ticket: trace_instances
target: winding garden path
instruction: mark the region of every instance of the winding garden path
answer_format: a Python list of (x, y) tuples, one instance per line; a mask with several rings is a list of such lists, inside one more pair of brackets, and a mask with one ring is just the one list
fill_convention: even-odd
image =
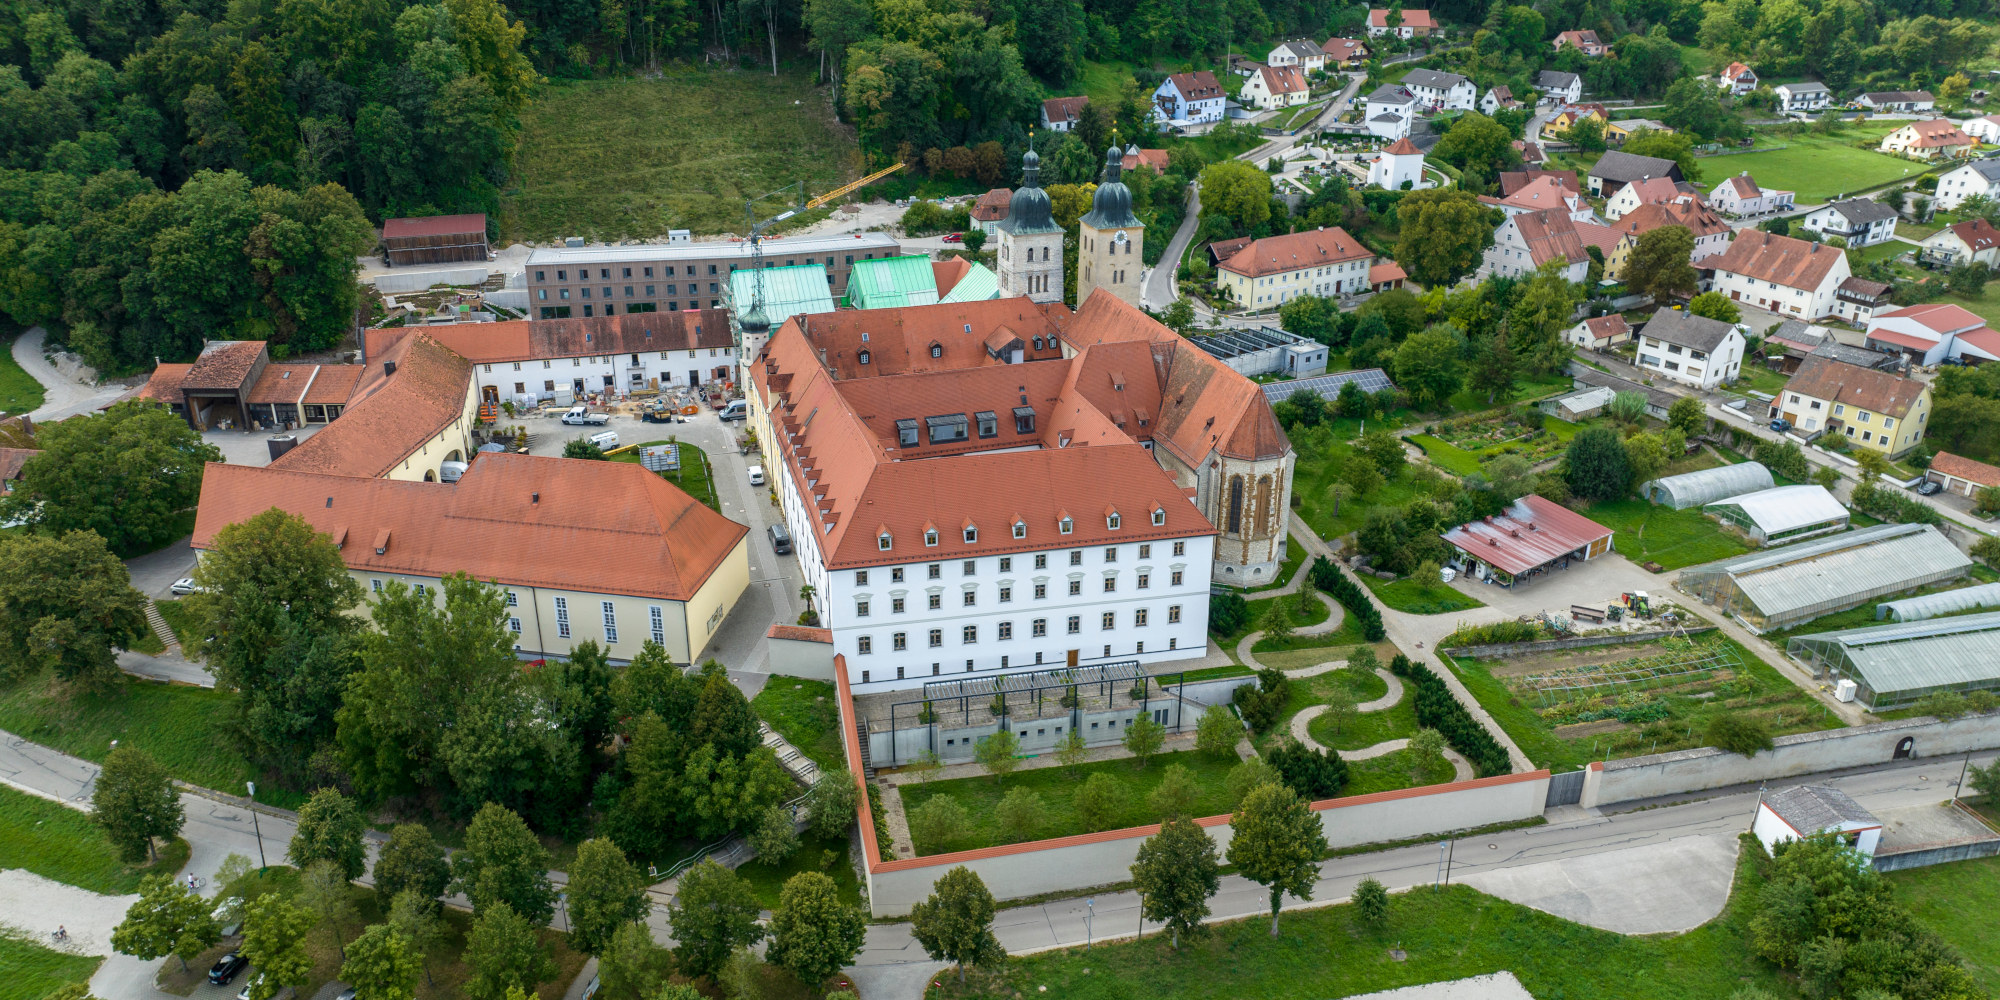
[[(1343, 760), (1354, 761), (1370, 759), (1405, 749), (1410, 742), (1407, 738), (1391, 739), (1358, 750), (1335, 751), (1310, 736), (1309, 724), (1325, 711), (1327, 706), (1321, 703), (1304, 709), (1293, 715), (1289, 725), (1290, 734), (1303, 745), (1338, 753)], [(1356, 712), (1373, 712), (1386, 710), (1400, 702), (1404, 696), (1404, 687), (1399, 679), (1385, 669), (1377, 667), (1374, 673), (1385, 682), (1387, 689), (1383, 696), (1357, 705)], [(1453, 764), (1455, 781), (1471, 780), (1477, 774), (1469, 760), (1447, 747), (1443, 756)], [(1345, 661), (1317, 665), (1309, 670), (1314, 674), (1322, 673), (1345, 666)], [(1301, 670), (1291, 675), (1296, 677), (1307, 673)]]

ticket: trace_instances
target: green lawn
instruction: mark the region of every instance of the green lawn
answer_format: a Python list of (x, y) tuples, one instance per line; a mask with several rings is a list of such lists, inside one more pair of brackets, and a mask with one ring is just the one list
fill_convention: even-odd
[(1967, 970), (1989, 991), (2000, 991), (2000, 935), (1993, 934), (1990, 920), (1974, 916), (2000, 912), (2000, 858), (1989, 857), (1890, 873), (1885, 877), (1896, 889), (1900, 900), (1918, 920), (1929, 925), (1962, 953)]
[(44, 403), (44, 388), (14, 360), (11, 350), (15, 337), (5, 337), (4, 345), (0, 345), (0, 415), (10, 415), (29, 412), (39, 408)]
[(1741, 377), (1738, 385), (1734, 388), (1752, 390), (1774, 396), (1778, 394), (1789, 381), (1789, 376), (1760, 366), (1745, 364), (1741, 370)]
[(1078, 94), (1086, 95), (1101, 108), (1115, 108), (1123, 98), (1127, 87), (1134, 82), (1133, 64), (1117, 60), (1096, 61), (1087, 59), (1082, 65), (1082, 72), (1079, 80), (1059, 93), (1051, 93), (1051, 97)]
[[(1732, 639), (1715, 640), (1736, 656), (1738, 666), (1674, 681), (1601, 687), (1567, 701), (1532, 694), (1520, 679), (1525, 670), (1521, 661), (1452, 659), (1457, 675), (1533, 763), (1559, 772), (1577, 769), (1594, 760), (1607, 760), (1703, 746), (1705, 725), (1717, 714), (1744, 715), (1762, 720), (1773, 735), (1837, 728), (1842, 724), (1831, 712)], [(1664, 647), (1658, 642), (1584, 651), (1573, 659), (1602, 664), (1615, 655), (1628, 660), (1658, 655)], [(1567, 665), (1573, 658), (1553, 656), (1533, 668), (1538, 674), (1580, 669)], [(1603, 731), (1557, 733), (1558, 725), (1604, 721)], [(1631, 712), (1630, 721), (1584, 719), (1586, 713), (1605, 714), (1615, 710)]]
[[(1226, 635), (1215, 635), (1215, 641), (1226, 650), (1233, 650), (1235, 646), (1246, 634), (1262, 630), (1264, 617), (1273, 605), (1281, 605), (1286, 608), (1294, 628), (1308, 627), (1319, 624), (1327, 620), (1329, 612), (1325, 603), (1316, 599), (1307, 604), (1303, 613), (1299, 610), (1298, 595), (1294, 593), (1245, 601), (1249, 611), (1248, 621), (1244, 628)], [(1262, 648), (1264, 640), (1260, 640), (1259, 644), (1252, 648)]]
[[(1073, 797), (1092, 773), (1105, 772), (1117, 778), (1126, 795), (1125, 807), (1109, 830), (1160, 821), (1146, 801), (1170, 764), (1186, 766), (1202, 792), (1192, 813), (1197, 816), (1215, 815), (1231, 811), (1224, 780), (1236, 759), (1215, 759), (1190, 751), (1158, 754), (1142, 768), (1133, 758), (1092, 762), (1070, 767), (1051, 767), (1019, 772), (998, 783), (989, 775), (900, 786), (906, 814), (912, 813), (933, 796), (953, 795), (970, 815), (970, 828), (961, 836), (938, 844), (917, 838), (913, 844), (918, 855), (944, 853), (1089, 832), (1073, 808)], [(993, 812), (1005, 793), (1017, 787), (1027, 787), (1042, 797), (1050, 819), (1044, 828), (1019, 838), (1000, 827)]]
[(193, 659), (198, 657), (189, 652), (189, 647), (197, 644), (192, 634), (196, 631), (183, 602), (178, 599), (163, 599), (155, 602), (156, 606), (170, 629), (174, 631), (183, 646), (183, 653)]
[(1270, 590), (1282, 586), (1291, 579), (1294, 573), (1305, 559), (1305, 549), (1295, 536), (1287, 536), (1286, 556), (1280, 567), (1275, 580), (1269, 584), (1259, 587), (1242, 589), (1241, 593), (1248, 595)]
[(1778, 138), (1787, 148), (1702, 159), (1700, 163), (1705, 183), (1714, 183), (1724, 177), (1746, 171), (1764, 188), (1796, 191), (1799, 204), (1817, 203), (1923, 173), (1923, 165), (1852, 145), (1864, 139), (1877, 139), (1902, 123), (1853, 125), (1832, 136), (1797, 135)]
[[(35, 679), (0, 690), (0, 728), (68, 754), (101, 762), (114, 739), (143, 750), (157, 759), (175, 776), (198, 786), (240, 795), (245, 781), (257, 775), (226, 734), (235, 696), (208, 689), (128, 680), (113, 695), (65, 697), (49, 680)], [(303, 803), (304, 795), (267, 783), (259, 787), (259, 801), (292, 809)]]
[[(576, 234), (591, 240), (661, 237), (672, 228), (690, 228), (699, 237), (745, 229), (744, 202), (802, 180), (810, 194), (822, 193), (865, 174), (856, 142), (835, 120), (827, 95), (804, 69), (779, 74), (669, 68), (656, 79), (625, 78), (554, 83), (543, 88), (525, 109), (513, 174), (500, 202), (499, 227), (502, 244), (517, 240), (549, 241)], [(767, 216), (801, 200), (792, 193), (759, 204)]]
[[(851, 906), (860, 906), (860, 894), (854, 868), (848, 861), (849, 841), (845, 838), (819, 839), (808, 834), (801, 838), (799, 848), (782, 862), (775, 864), (759, 859), (747, 862), (737, 868), (736, 873), (749, 882), (763, 909), (776, 910), (783, 883), (802, 871), (821, 871), (834, 878), (841, 900)], [(831, 866), (821, 867), (829, 851), (833, 856)]]
[(1708, 517), (1698, 508), (1678, 510), (1636, 499), (1593, 504), (1584, 512), (1589, 518), (1615, 531), (1614, 547), (1635, 563), (1655, 562), (1668, 571), (1725, 558), (1749, 551), (1748, 547), (1726, 533), (1720, 523)]
[[(702, 449), (683, 441), (679, 443), (680, 470), (660, 473), (662, 477), (719, 513), (719, 499), (713, 484), (712, 465)], [(667, 440), (656, 440), (642, 443), (611, 457), (612, 461), (639, 464), (645, 447), (668, 444)]]
[(1409, 440), (1421, 447), (1432, 464), (1462, 477), (1480, 473), (1481, 459), (1478, 455), (1450, 444), (1432, 435), (1413, 435)]
[(1447, 783), (1455, 779), (1455, 768), (1446, 758), (1439, 756), (1414, 773), (1408, 750), (1399, 750), (1378, 757), (1348, 762), (1348, 782), (1342, 796), (1367, 794)]
[[(1415, 717), (1413, 701), (1410, 697), (1406, 696), (1385, 710), (1355, 714), (1352, 719), (1336, 728), (1332, 718), (1323, 712), (1308, 724), (1308, 732), (1316, 741), (1338, 752), (1358, 750), (1389, 740), (1410, 737), (1419, 727)], [(1326, 680), (1318, 687), (1323, 691), (1336, 684), (1346, 688), (1358, 703), (1381, 697), (1386, 693), (1386, 684), (1372, 673), (1364, 674), (1351, 670), (1339, 670), (1308, 679), (1314, 681)], [(1322, 694), (1314, 703), (1324, 702)]]
[[(59, 988), (72, 983), (87, 983), (104, 959), (100, 957), (72, 955), (55, 951), (27, 941), (0, 933), (0, 970), (5, 970), (5, 975), (0, 975), (0, 1000), (40, 1000)], [(49, 921), (37, 918), (36, 925)]]
[(1451, 613), (1485, 606), (1483, 602), (1464, 594), (1441, 581), (1418, 581), (1411, 577), (1393, 581), (1384, 581), (1370, 574), (1360, 574), (1360, 579), (1382, 604), (1392, 609), (1414, 614), (1431, 615)]
[[(1078, 1000), (1240, 1000), (1315, 1000), (1511, 970), (1531, 994), (1545, 999), (1722, 1000), (1747, 985), (1793, 994), (1781, 970), (1755, 956), (1747, 942), (1751, 900), (1761, 882), (1756, 867), (1762, 851), (1745, 850), (1737, 865), (1736, 888), (1719, 918), (1682, 935), (1630, 936), (1589, 928), (1455, 884), (1439, 892), (1423, 888), (1390, 896), (1388, 926), (1373, 928), (1358, 920), (1350, 904), (1285, 914), (1274, 938), (1267, 916), (1220, 924), (1174, 951), (1155, 927), (1140, 940), (1010, 958), (1003, 963), (974, 971), (966, 987), (944, 975), (926, 996), (943, 1000), (996, 1000), (1042, 996)], [(1985, 933), (1984, 920), (1967, 919), (1964, 934)]]
[(1889, 260), (1916, 249), (1908, 244), (1900, 241), (1889, 241), (1856, 250), (1849, 250), (1850, 255), (1858, 255), (1863, 262), (1870, 263)]
[(753, 710), (776, 732), (797, 747), (824, 770), (844, 768), (844, 750), (838, 722), (834, 685), (828, 682), (775, 674), (768, 679), (760, 692), (751, 702)]
[(161, 857), (154, 866), (129, 866), (120, 861), (100, 829), (81, 811), (0, 786), (0, 869), (20, 868), (53, 880), (106, 895), (121, 895), (137, 891), (141, 878), (160, 871), (173, 874), (185, 863), (189, 851), (186, 842), (177, 839), (161, 851)]

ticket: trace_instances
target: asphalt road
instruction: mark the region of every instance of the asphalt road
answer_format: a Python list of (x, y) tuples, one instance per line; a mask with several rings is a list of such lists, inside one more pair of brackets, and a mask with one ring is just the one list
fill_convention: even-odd
[(43, 386), (45, 393), (44, 404), (28, 415), (37, 422), (57, 420), (82, 413), (88, 413), (122, 395), (127, 389), (121, 385), (97, 387), (77, 382), (63, 375), (45, 359), (43, 352), (45, 330), (39, 326), (28, 329), (15, 339), (12, 346), (12, 355), (16, 362)]

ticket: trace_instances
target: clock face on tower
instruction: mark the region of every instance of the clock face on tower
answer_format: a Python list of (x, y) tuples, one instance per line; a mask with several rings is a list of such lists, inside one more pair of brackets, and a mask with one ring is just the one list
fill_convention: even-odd
[(1128, 239), (1126, 232), (1122, 229), (1114, 233), (1113, 242), (1119, 244), (1127, 243)]

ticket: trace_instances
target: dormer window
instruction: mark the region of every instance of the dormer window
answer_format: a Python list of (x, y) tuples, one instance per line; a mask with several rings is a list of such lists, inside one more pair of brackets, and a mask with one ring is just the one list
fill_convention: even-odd
[(1108, 529), (1113, 530), (1119, 529), (1121, 525), (1121, 517), (1116, 511), (1108, 514), (1106, 520)]
[(965, 543), (970, 544), (976, 543), (978, 538), (978, 531), (976, 526), (968, 525), (963, 528), (963, 539)]
[(1025, 539), (1027, 532), (1027, 527), (1024, 521), (1017, 520), (1012, 527), (1012, 535), (1014, 539)]
[(940, 343), (933, 342), (930, 346), (929, 352), (932, 359), (942, 358), (943, 349)]
[(864, 350), (859, 352), (858, 357), (858, 363), (862, 365), (868, 365), (871, 361), (871, 352)]
[(1017, 434), (1034, 434), (1036, 417), (1033, 408), (1026, 406), (1019, 406), (1012, 409), (1016, 425)]
[(924, 536), (924, 542), (927, 547), (936, 547), (939, 543), (939, 533), (934, 529), (926, 529)]
[(878, 536), (878, 549), (882, 551), (889, 551), (892, 546), (892, 536), (888, 533), (884, 532)]
[(1064, 535), (1071, 534), (1075, 525), (1070, 517), (1065, 516), (1059, 520), (1059, 532)]
[(983, 439), (996, 437), (998, 432), (997, 416), (994, 411), (980, 411), (975, 414), (977, 425), (978, 436)]
[(927, 417), (926, 422), (928, 426), (930, 443), (934, 445), (964, 441), (968, 438), (968, 422), (964, 413)]
[(914, 419), (898, 419), (895, 423), (899, 447), (916, 447), (918, 443), (918, 422)]
[(1164, 526), (1166, 519), (1166, 512), (1164, 508), (1156, 507), (1152, 512), (1152, 524), (1155, 526)]

